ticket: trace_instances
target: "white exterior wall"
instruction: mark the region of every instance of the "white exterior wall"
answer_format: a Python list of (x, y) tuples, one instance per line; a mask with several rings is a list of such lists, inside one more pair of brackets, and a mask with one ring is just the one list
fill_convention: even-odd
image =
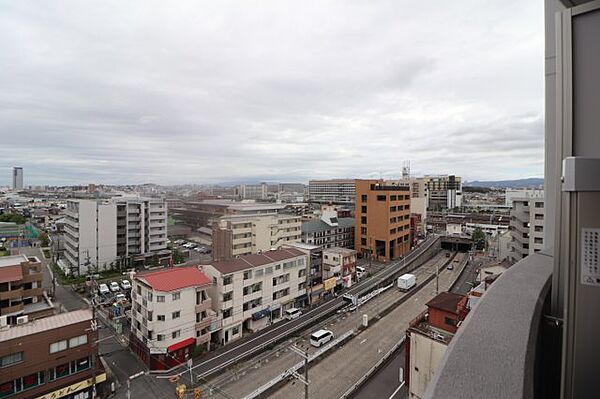
[[(222, 329), (219, 337), (224, 340), (227, 333), (226, 343), (242, 337), (242, 324), (246, 321), (250, 329), (258, 330), (267, 325), (269, 317), (255, 321), (251, 319), (253, 314), (270, 307), (274, 308), (281, 306), (281, 314), (285, 310), (293, 307), (294, 299), (306, 293), (306, 267), (308, 260), (308, 255), (301, 255), (282, 261), (276, 262), (224, 275), (211, 265), (203, 266), (203, 272), (211, 278), (216, 278), (216, 283), (210, 293), (213, 308), (222, 319)], [(244, 287), (248, 287), (258, 283), (262, 283), (262, 290), (244, 295)], [(260, 298), (262, 304), (244, 311), (244, 303)], [(289, 294), (274, 300), (273, 293), (288, 288)], [(273, 286), (273, 279), (281, 277), (289, 274), (289, 280)], [(223, 276), (232, 276), (232, 283), (227, 285), (223, 284)], [(230, 317), (224, 317), (222, 312), (228, 309), (233, 309)], [(252, 277), (244, 280), (244, 271), (252, 271)], [(232, 296), (230, 300), (224, 301), (224, 294), (231, 292)], [(295, 262), (294, 266), (284, 268), (284, 263)], [(303, 275), (299, 278), (300, 270)], [(237, 333), (232, 332), (237, 329)]]
[(121, 206), (125, 205), (126, 219), (125, 228), (127, 233), (126, 242), (126, 251), (125, 256), (150, 253), (167, 249), (167, 206), (164, 199), (154, 199), (131, 197), (133, 198), (117, 198), (113, 199), (114, 203)]
[(434, 340), (428, 337), (415, 332), (410, 333), (410, 366), (409, 399), (419, 399), (423, 398), (427, 387), (429, 383), (433, 378), (440, 362), (444, 354), (447, 349), (447, 345), (442, 342)]
[(510, 224), (512, 233), (509, 259), (514, 262), (520, 260), (524, 257), (539, 251), (544, 248), (544, 233), (545, 203), (543, 191), (538, 190), (530, 194), (524, 198), (515, 198), (512, 200), (513, 204), (511, 211), (511, 220)]
[[(72, 268), (78, 269), (80, 274), (87, 274), (88, 271), (103, 270), (110, 267), (110, 263), (116, 260), (116, 208), (114, 204), (101, 203), (91, 200), (68, 200), (65, 221), (65, 258)], [(90, 267), (86, 264), (89, 257)]]
[(228, 217), (222, 217), (219, 221), (220, 228), (231, 228), (232, 232), (232, 252), (233, 256), (240, 256), (250, 254), (254, 254), (280, 248), (283, 244), (301, 241), (302, 234), (301, 227), (301, 217), (299, 216), (280, 214), (267, 214), (254, 216), (238, 217), (234, 216)]
[[(133, 310), (139, 305), (141, 311), (132, 311), (132, 328), (137, 338), (146, 343), (148, 348), (161, 349), (165, 351), (167, 347), (189, 338), (196, 338), (196, 331), (195, 327), (196, 321), (195, 303), (196, 299), (196, 287), (189, 287), (178, 291), (168, 292), (156, 291), (134, 279), (132, 289)], [(174, 301), (172, 295), (176, 292), (180, 293), (180, 299)], [(175, 311), (180, 311), (180, 317), (173, 319), (172, 315)], [(165, 302), (157, 302), (157, 296), (165, 296)], [(165, 315), (165, 321), (158, 321), (158, 315)], [(145, 340), (148, 336), (148, 331), (152, 331), (152, 339)], [(180, 335), (176, 338), (171, 335), (178, 330)], [(158, 335), (162, 335), (164, 339), (160, 342)], [(152, 321), (149, 320), (149, 313), (152, 313)], [(138, 286), (141, 290), (141, 294), (138, 294)], [(151, 294), (151, 298), (147, 294)]]

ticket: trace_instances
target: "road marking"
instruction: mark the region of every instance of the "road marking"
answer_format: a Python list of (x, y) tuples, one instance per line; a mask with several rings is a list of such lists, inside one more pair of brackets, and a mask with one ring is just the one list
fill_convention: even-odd
[(368, 339), (364, 339), (359, 343), (361, 344), (365, 343), (367, 340)]
[(398, 387), (392, 394), (388, 399), (393, 399), (394, 397), (405, 384), (405, 382), (402, 382)]

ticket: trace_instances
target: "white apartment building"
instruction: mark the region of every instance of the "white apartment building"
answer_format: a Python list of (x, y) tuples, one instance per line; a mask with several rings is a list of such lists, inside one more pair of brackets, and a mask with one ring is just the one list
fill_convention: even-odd
[[(61, 262), (66, 273), (84, 274), (90, 271), (109, 269), (112, 263), (124, 262), (129, 266), (156, 257), (159, 262), (170, 258), (170, 252), (167, 248), (167, 209), (163, 199), (136, 198), (116, 198), (101, 201), (89, 200), (68, 200), (65, 212), (65, 262)], [(88, 269), (88, 256), (90, 265)]]
[(117, 250), (117, 256), (121, 259), (125, 258), (131, 263), (135, 261), (143, 261), (156, 255), (162, 259), (170, 257), (170, 253), (167, 249), (167, 206), (165, 200), (156, 198), (124, 197), (112, 199), (117, 208), (116, 220)]
[(266, 199), (268, 195), (268, 187), (267, 183), (263, 183), (259, 184), (249, 184), (241, 185), (239, 188), (240, 195), (242, 199), (246, 200), (250, 199), (254, 200), (261, 199)]
[(296, 249), (285, 248), (260, 254), (247, 255), (231, 260), (219, 261), (203, 266), (204, 273), (213, 279), (213, 287), (211, 293), (213, 308), (222, 319), (222, 328), (219, 333), (219, 340), (224, 344), (240, 338), (247, 332), (260, 330), (273, 321), (281, 318), (285, 310), (305, 305), (308, 300), (308, 292), (307, 283), (309, 264), (308, 254)]
[(169, 369), (191, 358), (195, 346), (201, 345), (206, 349), (210, 349), (211, 335), (220, 328), (220, 321), (213, 310), (209, 291), (213, 281), (196, 267), (181, 267), (179, 268), (168, 268), (152, 272), (136, 274), (132, 280), (131, 336), (130, 345), (133, 351), (153, 370)]
[(219, 218), (213, 225), (213, 255), (215, 260), (229, 259), (234, 257), (258, 253), (280, 248), (283, 244), (301, 241), (301, 216), (286, 214), (256, 214), (254, 215), (230, 215)]
[(65, 274), (85, 274), (110, 268), (110, 264), (116, 260), (117, 254), (117, 245), (116, 226), (117, 220), (116, 205), (108, 201), (78, 200), (68, 200), (64, 217), (64, 262), (59, 262)]
[(513, 189), (507, 188), (505, 191), (505, 206), (512, 207), (514, 198), (525, 198), (536, 193), (540, 191), (539, 189), (526, 188), (522, 189)]
[(354, 179), (334, 179), (330, 180), (309, 180), (309, 200), (313, 202), (322, 203), (353, 204), (355, 203), (356, 189), (356, 184)]
[(525, 197), (517, 198), (512, 199), (511, 219), (510, 223), (511, 237), (511, 249), (508, 257), (511, 262), (515, 262), (520, 260), (529, 255), (539, 251), (544, 247), (544, 193), (541, 189), (533, 192), (527, 193)]

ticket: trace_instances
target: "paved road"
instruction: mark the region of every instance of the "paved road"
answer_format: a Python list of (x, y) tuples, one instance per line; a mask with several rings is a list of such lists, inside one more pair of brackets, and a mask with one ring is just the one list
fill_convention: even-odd
[(408, 390), (405, 384), (399, 391), (400, 381), (400, 368), (405, 368), (405, 347), (403, 344), (401, 348), (395, 355), (391, 357), (381, 369), (358, 390), (349, 397), (353, 399), (370, 399), (375, 398), (388, 399), (403, 399), (408, 397)]
[[(316, 321), (331, 314), (344, 305), (343, 298), (335, 298), (305, 313), (300, 317), (291, 321), (282, 321), (250, 335), (246, 338), (228, 345), (195, 362), (193, 370), (198, 377), (205, 378), (244, 358), (262, 351), (265, 346), (279, 341), (312, 324)], [(426, 251), (437, 241), (438, 237), (432, 235), (428, 240), (406, 255), (406, 259), (390, 263), (382, 270), (369, 279), (364, 280), (354, 285), (347, 292), (351, 294), (361, 294), (369, 291), (381, 284), (392, 275), (397, 273), (405, 267), (409, 267), (413, 261)], [(187, 371), (181, 367), (178, 372), (173, 374), (184, 375)]]
[[(337, 399), (359, 380), (395, 345), (403, 338), (410, 322), (422, 311), (426, 309), (425, 304), (436, 295), (435, 291), (436, 283), (434, 278), (388, 314), (320, 362), (309, 369), (309, 378), (311, 382), (309, 389), (309, 396), (324, 399)], [(302, 384), (295, 384), (287, 383), (271, 395), (272, 398), (285, 399), (302, 398), (304, 393)], [(459, 273), (459, 269), (450, 270), (442, 269), (439, 276), (439, 287), (441, 291), (446, 291)], [(406, 294), (398, 293), (399, 297)], [(373, 399), (379, 397), (372, 395)]]
[(452, 289), (451, 292), (466, 295), (470, 291), (476, 278), (478, 271), (481, 267), (482, 261), (476, 258), (475, 258), (467, 263), (463, 272)]
[[(82, 300), (80, 296), (75, 293), (68, 287), (64, 287), (57, 283), (53, 300), (61, 311), (71, 311), (86, 308), (87, 304)], [(35, 256), (39, 258), (43, 266), (43, 288), (50, 294), (52, 290), (52, 279), (51, 272), (49, 268), (48, 262), (44, 257), (41, 248), (37, 247), (21, 247), (21, 252), (29, 256)]]
[[(288, 339), (273, 349), (262, 353), (238, 364), (229, 370), (221, 372), (203, 383), (203, 388), (211, 388), (224, 397), (240, 398), (268, 383), (283, 371), (288, 369), (299, 361), (298, 355), (288, 349), (293, 344), (302, 348), (310, 354), (314, 354), (317, 350), (309, 344), (310, 333), (320, 329), (327, 329), (333, 332), (337, 338), (351, 330), (356, 330), (362, 323), (363, 315), (368, 315), (369, 320), (373, 321), (383, 316), (392, 307), (398, 303), (404, 295), (394, 288), (390, 288), (363, 305), (356, 311), (339, 312), (333, 315)], [(437, 267), (441, 268), (448, 259), (440, 253), (411, 273), (416, 275), (417, 284), (423, 283), (435, 273)]]

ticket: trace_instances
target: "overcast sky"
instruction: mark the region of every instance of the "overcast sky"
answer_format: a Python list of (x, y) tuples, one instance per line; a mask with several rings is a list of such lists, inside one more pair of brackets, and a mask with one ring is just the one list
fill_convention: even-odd
[(25, 185), (92, 183), (199, 183), (252, 179), (290, 182), (333, 177), (398, 177), (404, 160), (410, 160), (413, 174), (453, 173), (470, 180), (539, 177), (543, 175), (543, 1), (404, 1), (206, 1), (0, 1), (0, 185), (10, 183), (12, 166), (24, 166)]

